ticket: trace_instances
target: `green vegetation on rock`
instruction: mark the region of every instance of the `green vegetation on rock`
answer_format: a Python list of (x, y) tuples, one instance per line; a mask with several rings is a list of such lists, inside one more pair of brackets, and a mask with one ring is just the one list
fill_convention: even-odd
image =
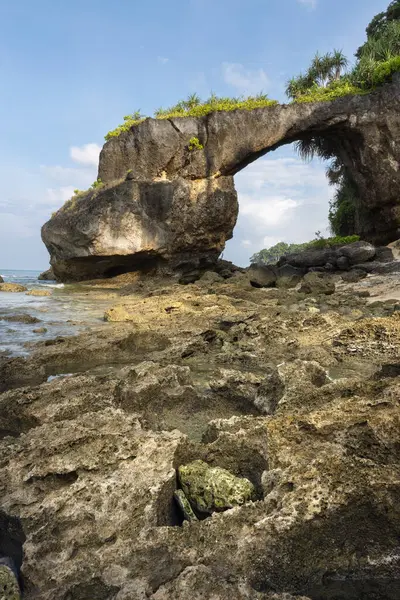
[(200, 142), (198, 138), (197, 137), (193, 137), (189, 140), (189, 144), (188, 147), (189, 151), (200, 150), (202, 150), (204, 147)]
[[(277, 101), (269, 99), (267, 95), (261, 93), (255, 96), (241, 97), (219, 97), (213, 92), (206, 101), (202, 101), (197, 94), (192, 94), (185, 100), (181, 100), (176, 104), (166, 109), (160, 108), (155, 111), (154, 116), (157, 119), (165, 119), (185, 117), (200, 117), (216, 111), (230, 111), (238, 109), (247, 110), (252, 110), (269, 106), (276, 105)], [(125, 122), (106, 134), (105, 139), (108, 140), (130, 130), (130, 128), (143, 122), (147, 118), (139, 113), (141, 112), (136, 112), (123, 118)]]
[[(307, 72), (291, 79), (287, 84), (286, 93), (296, 103), (330, 101), (344, 96), (366, 94), (391, 81), (394, 74), (400, 71), (400, 0), (393, 0), (385, 11), (376, 16), (366, 28), (367, 40), (358, 50), (356, 54), (357, 61), (353, 69), (347, 73), (348, 62), (342, 52), (336, 50), (323, 56), (316, 54)], [(327, 174), (329, 183), (337, 188), (334, 196), (330, 203), (329, 220), (332, 233), (343, 236), (351, 234), (355, 231), (356, 206), (363, 206), (359, 200), (357, 187), (341, 158), (340, 140), (334, 137), (315, 135), (301, 139), (297, 144), (297, 149), (304, 160), (310, 160), (314, 155), (331, 162)]]
[(90, 187), (90, 189), (96, 189), (103, 186), (104, 185), (100, 178), (98, 178), (95, 182), (94, 181)]

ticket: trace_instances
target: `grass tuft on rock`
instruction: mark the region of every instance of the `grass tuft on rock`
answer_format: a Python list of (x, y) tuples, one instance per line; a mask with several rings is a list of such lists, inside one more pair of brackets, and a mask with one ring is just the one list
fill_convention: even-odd
[[(176, 104), (168, 108), (160, 108), (155, 111), (154, 116), (157, 119), (164, 119), (186, 117), (200, 117), (216, 111), (232, 111), (237, 109), (250, 110), (276, 105), (279, 103), (275, 100), (269, 99), (267, 95), (261, 93), (255, 96), (239, 97), (219, 97), (214, 93), (204, 102), (195, 94), (190, 95), (186, 100), (181, 100)], [(124, 132), (141, 123), (148, 118), (136, 111), (131, 115), (124, 117), (124, 123), (106, 134), (105, 139), (108, 140), (119, 135)]]

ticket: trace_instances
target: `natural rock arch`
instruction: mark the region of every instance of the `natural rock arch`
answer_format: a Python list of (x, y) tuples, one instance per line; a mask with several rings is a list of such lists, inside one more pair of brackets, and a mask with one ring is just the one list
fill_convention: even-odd
[[(233, 176), (259, 157), (274, 149), (315, 133), (334, 137), (341, 158), (358, 188), (362, 204), (357, 209), (357, 231), (363, 238), (374, 242), (385, 243), (399, 237), (400, 217), (400, 76), (373, 94), (345, 97), (332, 102), (279, 105), (247, 111), (216, 112), (197, 118), (148, 119), (105, 144), (100, 155), (99, 174), (103, 187), (72, 199), (42, 227), (42, 237), (49, 251), (56, 276), (64, 280), (86, 279), (131, 270), (157, 267), (166, 270), (183, 270), (215, 261), (232, 233), (236, 221), (238, 208)], [(189, 140), (195, 136), (204, 147), (200, 150), (189, 150)]]

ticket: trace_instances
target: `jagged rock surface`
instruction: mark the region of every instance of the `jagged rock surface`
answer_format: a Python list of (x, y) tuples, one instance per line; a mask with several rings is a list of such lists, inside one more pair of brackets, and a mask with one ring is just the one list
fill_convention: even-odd
[[(207, 264), (215, 260), (232, 234), (237, 214), (237, 200), (233, 182), (233, 175), (261, 156), (278, 147), (315, 133), (335, 139), (340, 156), (359, 188), (362, 205), (357, 208), (357, 232), (365, 239), (387, 243), (398, 237), (400, 222), (399, 186), (400, 136), (400, 77), (370, 95), (347, 97), (332, 102), (280, 105), (249, 111), (216, 112), (200, 118), (149, 119), (105, 143), (100, 156), (99, 175), (105, 186), (70, 201), (43, 228), (42, 237), (50, 253), (55, 275), (60, 279), (82, 279), (131, 270), (163, 266), (172, 270), (189, 270), (203, 261)], [(188, 148), (191, 137), (197, 137), (205, 149), (192, 151)]]
[[(400, 317), (394, 303), (370, 305), (354, 291), (374, 288), (369, 277), (351, 288), (338, 281), (334, 295), (316, 294), (311, 298), (295, 290), (254, 289), (247, 278), (239, 276), (209, 284), (169, 285), (166, 279), (123, 287), (119, 294), (128, 314), (141, 315), (136, 321), (108, 324), (73, 338), (58, 338), (35, 345), (31, 356), (0, 360), (0, 551), (10, 555), (22, 569), (25, 600), (201, 600), (292, 600), (300, 595), (316, 600), (398, 599), (400, 592), (398, 540), (400, 535), (399, 427)], [(193, 523), (182, 523), (174, 503), (178, 467), (200, 460), (252, 482), (257, 493), (256, 500)], [(13, 527), (3, 527), (4, 514)], [(47, 377), (70, 373), (48, 382)]]

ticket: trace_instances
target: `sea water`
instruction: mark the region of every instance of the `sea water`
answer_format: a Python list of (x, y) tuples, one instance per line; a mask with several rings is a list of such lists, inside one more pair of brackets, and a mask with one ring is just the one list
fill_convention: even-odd
[[(5, 282), (23, 284), (28, 290), (35, 289), (46, 289), (52, 291), (52, 295), (43, 297), (29, 296), (24, 292), (20, 293), (0, 292), (0, 353), (10, 355), (26, 355), (33, 349), (31, 343), (60, 336), (72, 335), (86, 329), (96, 323), (101, 323), (104, 312), (104, 303), (89, 300), (88, 294), (84, 292), (84, 288), (60, 284), (54, 281), (38, 281), (40, 271), (0, 269), (0, 274)], [(27, 314), (38, 319), (37, 323), (30, 324), (8, 321), (1, 318), (5, 316), (14, 316)], [(39, 333), (34, 330), (47, 329)]]

